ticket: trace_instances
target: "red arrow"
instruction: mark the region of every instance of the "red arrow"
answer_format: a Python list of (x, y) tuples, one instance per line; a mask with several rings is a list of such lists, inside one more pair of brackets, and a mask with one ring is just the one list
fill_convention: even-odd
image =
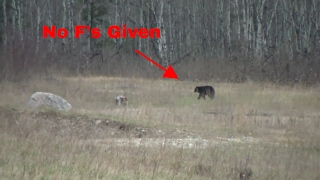
[(177, 79), (178, 81), (178, 77), (173, 68), (172, 65), (169, 66), (167, 70), (162, 66), (147, 56), (140, 51), (139, 50), (135, 50), (136, 52), (145, 58), (149, 61), (156, 65), (157, 66), (164, 71), (165, 71), (164, 76), (163, 74), (163, 78), (168, 78)]

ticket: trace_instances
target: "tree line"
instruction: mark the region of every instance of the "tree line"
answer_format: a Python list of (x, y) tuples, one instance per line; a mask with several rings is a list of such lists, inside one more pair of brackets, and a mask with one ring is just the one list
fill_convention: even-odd
[[(223, 81), (242, 82), (249, 80), (262, 81), (269, 81), (277, 83), (294, 83), (299, 82), (313, 84), (319, 82), (320, 68), (320, 0), (294, 0), (290, 1), (280, 0), (175, 0), (60, 0), (2, 0), (0, 19), (1, 25), (0, 32), (1, 36), (0, 40), (2, 51), (0, 71), (6, 77), (16, 77), (23, 73), (30, 73), (36, 71), (48, 71), (52, 66), (57, 69), (66, 68), (72, 74), (127, 75), (149, 73), (148, 77), (158, 73), (156, 68), (150, 68), (149, 64), (136, 54), (134, 50), (138, 49), (153, 58), (163, 66), (173, 65), (182, 79), (214, 79)], [(132, 28), (159, 28), (161, 32), (161, 38), (109, 38), (107, 30), (112, 25), (125, 25)], [(70, 35), (66, 38), (43, 38), (43, 29), (44, 25), (68, 28)], [(101, 28), (102, 38), (92, 38), (88, 32), (80, 38), (74, 38), (75, 25), (83, 25)]]

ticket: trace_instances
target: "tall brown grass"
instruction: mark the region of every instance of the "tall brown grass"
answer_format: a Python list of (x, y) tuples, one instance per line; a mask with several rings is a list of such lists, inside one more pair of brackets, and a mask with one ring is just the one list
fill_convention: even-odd
[[(16, 83), (4, 81), (0, 84), (0, 129), (0, 179), (237, 179), (247, 169), (251, 169), (253, 173), (249, 178), (256, 179), (315, 179), (320, 177), (320, 143), (319, 122), (320, 94), (319, 87), (283, 86), (268, 84), (249, 83), (237, 84), (227, 83), (180, 81), (159, 79), (151, 80), (135, 78), (99, 77), (60, 77), (50, 80), (36, 77), (27, 81)], [(250, 142), (221, 144), (200, 149), (188, 149), (168, 146), (150, 147), (128, 145), (119, 146), (111, 141), (103, 147), (100, 143), (94, 143), (96, 139), (136, 138), (124, 133), (115, 135), (119, 129), (115, 128), (98, 129), (95, 124), (96, 120), (110, 120), (150, 129), (144, 137), (163, 138), (202, 138), (206, 139), (252, 137), (259, 140), (258, 144)], [(46, 110), (29, 111), (26, 107), (28, 99), (35, 91), (46, 91), (62, 96), (73, 105), (73, 111), (66, 113), (58, 113)], [(216, 90), (216, 98), (212, 100), (197, 100), (197, 95), (192, 91), (196, 85), (213, 85)], [(127, 108), (114, 106), (114, 96), (125, 94), (130, 102)], [(85, 138), (89, 143), (81, 143)]]

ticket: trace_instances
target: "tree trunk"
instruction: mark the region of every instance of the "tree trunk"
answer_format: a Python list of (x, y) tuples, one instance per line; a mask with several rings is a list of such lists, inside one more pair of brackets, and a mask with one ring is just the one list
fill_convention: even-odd
[[(140, 25), (143, 26), (143, 8), (144, 0), (142, 0), (140, 1), (141, 5), (140, 3), (139, 16), (140, 19), (139, 20)], [(142, 40), (143, 39), (139, 38), (138, 43), (138, 48), (140, 51), (143, 50), (142, 47)]]
[(12, 0), (12, 7), (13, 11), (12, 16), (12, 25), (13, 31), (11, 32), (15, 33), (16, 27), (16, 22), (15, 21), (17, 16), (16, 7), (16, 1), (14, 0)]
[(224, 1), (222, 1), (218, 0), (217, 10), (219, 19), (218, 20), (218, 27), (220, 27), (220, 33), (218, 35), (218, 39), (219, 39), (218, 43), (220, 40), (219, 47), (219, 51), (218, 51), (220, 56), (224, 57), (225, 55), (224, 51), (225, 51), (224, 39), (225, 35), (223, 26), (224, 24), (223, 7), (223, 5)]
[(237, 22), (236, 26), (235, 30), (236, 28), (236, 35), (238, 42), (241, 38), (241, 28), (240, 17), (239, 8), (240, 10), (239, 5), (239, 0), (235, 0), (235, 7), (234, 7), (236, 11), (235, 14)]
[(159, 64), (160, 63), (162, 65), (164, 60), (166, 64), (168, 63), (167, 60), (168, 60), (166, 56), (167, 52), (166, 35), (165, 27), (164, 25), (163, 18), (163, 14), (164, 0), (160, 0), (159, 3), (160, 8), (159, 11), (160, 11), (159, 14), (157, 18), (157, 27), (160, 28), (161, 32), (161, 37), (157, 39), (158, 49), (158, 54), (160, 58)]
[(231, 22), (230, 15), (230, 2), (228, 1), (226, 1), (226, 7), (227, 5), (226, 10), (226, 32), (227, 40), (225, 49), (227, 53), (227, 56), (230, 52), (231, 48), (231, 41), (230, 32), (231, 34), (230, 29), (230, 20)]
[(248, 15), (247, 14), (249, 10), (247, 9), (249, 9), (248, 4), (246, 0), (242, 0), (242, 24), (244, 39), (246, 41), (248, 41), (249, 37), (248, 39), (248, 18), (247, 20)]
[(173, 28), (172, 23), (172, 16), (171, 3), (169, 0), (168, 5), (168, 14), (169, 18), (168, 22), (169, 20), (168, 24), (169, 23), (168, 27), (169, 31), (169, 46), (170, 48), (168, 56), (168, 63), (171, 63), (172, 61), (174, 51), (173, 42), (173, 37), (174, 39), (172, 31)]
[[(284, 33), (285, 38), (284, 43), (288, 44), (287, 45), (288, 52), (289, 56), (289, 60), (292, 60), (293, 58), (293, 51), (292, 42), (293, 44), (292, 38), (293, 34), (292, 32), (292, 28), (288, 28), (292, 26), (291, 20), (292, 16), (290, 13), (291, 12), (288, 6), (288, 4), (291, 2), (282, 1), (283, 5), (283, 9), (286, 11), (283, 13), (284, 17), (284, 31), (285, 29)], [(272, 20), (276, 11), (278, 2), (278, 0), (277, 1), (274, 8), (271, 19), (269, 20), (267, 32), (268, 34), (265, 36), (269, 36), (267, 35), (271, 33), (270, 32), (272, 25)]]
[[(87, 25), (90, 25), (91, 27), (92, 23), (91, 25), (92, 21), (92, 15), (91, 17), (92, 13), (92, 7), (93, 3), (92, 5), (92, 0), (89, 0), (87, 4), (88, 10), (88, 15), (87, 13), (88, 19)], [(87, 37), (87, 49), (90, 53), (91, 51), (91, 47), (92, 49), (91, 44), (91, 37), (89, 34)]]
[[(48, 20), (47, 24), (51, 27), (52, 27), (52, 20), (51, 9), (50, 0), (47, 1), (48, 5)], [(54, 49), (53, 45), (54, 47), (53, 38), (49, 38), (50, 40), (50, 45), (49, 52), (52, 53), (53, 51), (53, 47)]]
[(38, 55), (40, 42), (40, 32), (41, 34), (40, 29), (40, 16), (41, 16), (40, 12), (40, 8), (41, 7), (37, 6), (37, 27), (36, 25), (37, 29), (36, 31), (37, 33), (36, 47), (35, 52), (36, 56)]
[(70, 46), (70, 50), (73, 51), (75, 49), (75, 45), (74, 40), (75, 40), (74, 31), (74, 14), (73, 10), (74, 6), (74, 0), (70, 0), (68, 1), (69, 17), (69, 28), (68, 28), (70, 33), (68, 37), (69, 37), (69, 39), (71, 38)]
[(6, 58), (7, 52), (7, 20), (6, 5), (6, 0), (3, 0), (3, 5), (2, 3), (3, 9), (4, 23), (4, 27), (3, 42), (4, 47), (3, 50), (4, 52), (3, 53), (5, 56)]
[(22, 26), (23, 24), (23, 18), (21, 13), (23, 13), (20, 11), (23, 11), (23, 6), (21, 6), (21, 2), (18, 2), (17, 8), (18, 12), (18, 25), (19, 29), (20, 41), (22, 50), (24, 50), (25, 46), (24, 48), (24, 38)]
[[(62, 3), (63, 8), (62, 27), (66, 27), (67, 12), (66, 5), (66, 0), (63, 0)], [(66, 42), (66, 38), (63, 38), (62, 41), (63, 42), (62, 46), (62, 50), (65, 52), (68, 51), (66, 50), (68, 46), (67, 46)]]
[(256, 57), (259, 57), (259, 60), (263, 55), (263, 49), (266, 45), (266, 44), (263, 31), (262, 28), (262, 23), (264, 12), (264, 5), (266, 0), (261, 0), (257, 6), (257, 28), (256, 43), (255, 48), (256, 46)]

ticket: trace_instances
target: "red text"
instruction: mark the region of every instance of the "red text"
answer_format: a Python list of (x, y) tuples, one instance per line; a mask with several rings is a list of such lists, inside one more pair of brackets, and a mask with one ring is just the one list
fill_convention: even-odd
[(154, 38), (155, 36), (155, 32), (156, 34), (156, 38), (160, 38), (161, 37), (160, 28), (150, 28), (150, 30), (149, 30), (146, 28), (139, 28), (141, 29), (135, 28), (127, 28), (125, 24), (124, 24), (122, 28), (120, 26), (114, 25), (110, 26), (108, 30), (108, 35), (112, 38), (127, 38), (128, 35), (128, 33), (131, 38), (136, 38), (137, 35), (137, 33), (140, 38), (149, 38), (147, 37)]
[(87, 31), (91, 32), (91, 37), (94, 38), (100, 38), (101, 36), (101, 32), (100, 28), (92, 28), (92, 30), (90, 26), (79, 25), (75, 27), (75, 36), (76, 38), (80, 38), (81, 34), (85, 34), (85, 31)]
[[(51, 28), (48, 26), (44, 26), (43, 29), (43, 36), (44, 38), (48, 38), (49, 36), (52, 38), (56, 38), (57, 36), (60, 38), (66, 38), (68, 35), (69, 34), (67, 29), (65, 28), (59, 28), (58, 31), (56, 26), (52, 26)], [(100, 38), (101, 36), (101, 32), (100, 28), (91, 28), (90, 26), (78, 25), (79, 26), (75, 26), (75, 38), (80, 38), (83, 33), (84, 35), (87, 31), (88, 32), (90, 33), (92, 38)]]
[(59, 28), (57, 33), (56, 26), (52, 26), (52, 28), (51, 30), (48, 26), (44, 26), (43, 29), (43, 36), (44, 38), (48, 38), (48, 34), (49, 35), (53, 38), (56, 38), (57, 34), (59, 38), (66, 38), (68, 35), (68, 30), (65, 28)]

